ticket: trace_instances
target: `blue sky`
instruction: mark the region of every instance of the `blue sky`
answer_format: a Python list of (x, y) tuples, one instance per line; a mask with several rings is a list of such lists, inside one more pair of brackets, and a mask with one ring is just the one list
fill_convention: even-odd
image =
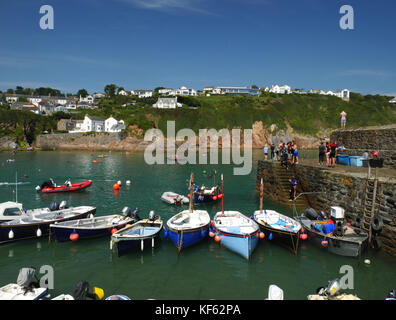
[[(184, 85), (198, 89), (211, 85), (250, 85), (269, 86), (273, 84), (289, 84), (293, 88), (346, 89), (363, 93), (396, 95), (396, 21), (395, 17), (396, 4), (395, 0), (350, 0), (346, 2), (334, 0), (80, 0), (17, 0), (0, 2), (0, 91), (17, 86), (30, 87), (49, 86), (73, 93), (85, 87), (89, 92), (103, 91), (105, 84), (114, 83), (128, 90), (152, 88), (159, 86), (177, 88)], [(338, 26), (342, 15), (338, 12), (344, 3), (354, 7), (355, 21), (355, 30), (343, 30)], [(39, 26), (41, 5), (53, 5), (55, 30), (41, 30)]]

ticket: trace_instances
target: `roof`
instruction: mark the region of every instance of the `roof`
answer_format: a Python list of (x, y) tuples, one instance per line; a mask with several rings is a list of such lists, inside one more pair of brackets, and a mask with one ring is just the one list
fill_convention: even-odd
[(87, 117), (92, 120), (99, 121), (105, 121), (105, 120), (99, 117), (86, 115), (86, 117)]

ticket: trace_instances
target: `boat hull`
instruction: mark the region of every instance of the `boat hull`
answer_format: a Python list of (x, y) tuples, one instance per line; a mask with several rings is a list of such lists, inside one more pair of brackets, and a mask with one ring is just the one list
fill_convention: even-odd
[[(331, 236), (320, 233), (315, 230), (311, 229), (311, 220), (303, 219), (300, 218), (300, 222), (305, 229), (308, 236), (308, 241), (317, 247), (328, 252), (342, 256), (353, 257), (360, 257), (363, 252), (368, 249), (368, 237), (361, 241), (349, 241), (345, 239), (338, 237)], [(327, 240), (327, 245), (323, 247), (322, 242), (323, 240)]]
[(92, 185), (92, 181), (91, 180), (80, 183), (73, 184), (69, 187), (64, 185), (62, 185), (55, 187), (46, 187), (41, 190), (42, 193), (54, 193), (69, 192), (73, 192), (80, 191), (84, 190)]
[(158, 246), (160, 240), (159, 233), (160, 235), (159, 231), (154, 237), (139, 239), (134, 239), (122, 240), (115, 242), (115, 245), (118, 257), (122, 256), (129, 253), (137, 251), (141, 251), (142, 247), (142, 241), (143, 243), (143, 250), (147, 249), (148, 248), (154, 248)]
[(190, 247), (202, 241), (208, 237), (209, 231), (209, 223), (207, 225), (197, 228), (186, 230), (177, 230), (170, 228), (164, 228), (164, 237), (169, 238), (176, 247), (180, 250), (184, 248)]
[(214, 196), (212, 195), (204, 195), (196, 193), (194, 193), (194, 204), (206, 203), (215, 202), (219, 200), (219, 198), (218, 197), (215, 201), (212, 197)]
[[(37, 233), (38, 229), (42, 230), (41, 231), (41, 237), (50, 234), (50, 225), (58, 221), (51, 220), (51, 221), (33, 223), (24, 225), (25, 224), (13, 225), (0, 225), (0, 244), (5, 244), (5, 243), (34, 238), (38, 238)], [(83, 213), (67, 218), (59, 220), (59, 222), (81, 219), (85, 218), (92, 214), (95, 214), (97, 208), (87, 211)], [(12, 229), (14, 236), (11, 240), (9, 237), (9, 234)]]
[(283, 231), (273, 228), (269, 225), (265, 225), (255, 220), (259, 226), (261, 231), (265, 234), (265, 239), (268, 241), (273, 242), (285, 248), (295, 254), (297, 254), (299, 242), (299, 232), (291, 232)]
[(236, 234), (221, 232), (212, 224), (211, 227), (212, 232), (220, 238), (220, 244), (230, 250), (234, 252), (248, 260), (250, 260), (253, 253), (259, 241), (259, 230), (250, 235), (244, 236)]

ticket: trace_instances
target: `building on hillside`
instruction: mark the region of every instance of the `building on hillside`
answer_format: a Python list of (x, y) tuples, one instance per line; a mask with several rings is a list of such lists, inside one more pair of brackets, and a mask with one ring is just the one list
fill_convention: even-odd
[(105, 120), (104, 127), (104, 131), (107, 132), (120, 132), (123, 130), (125, 130), (125, 124), (123, 120), (117, 120), (111, 116), (109, 118)]
[(77, 124), (80, 124), (80, 127), (83, 122), (83, 120), (64, 119), (62, 119), (58, 121), (57, 126), (57, 130), (60, 131), (68, 131), (68, 132), (72, 131), (76, 129)]
[(168, 95), (175, 90), (172, 88), (161, 88), (163, 89), (159, 89), (158, 92), (161, 95)]
[(29, 111), (33, 112), (37, 114), (39, 113), (39, 108), (31, 103), (27, 102), (16, 102), (12, 104), (11, 103), (10, 109), (13, 110), (25, 111)]
[(91, 95), (87, 95), (86, 97), (82, 97), (80, 94), (79, 103), (83, 103), (92, 104), (94, 103), (94, 97)]
[(346, 101), (349, 101), (350, 99), (350, 91), (347, 89), (342, 89), (344, 90), (339, 90), (334, 92), (334, 95)]
[(121, 90), (117, 93), (119, 94), (117, 95), (128, 96), (128, 92), (124, 91), (126, 90)]
[(105, 97), (106, 95), (105, 93), (97, 92), (91, 95), (94, 97), (92, 98), (96, 99), (100, 99)]
[(159, 98), (157, 102), (158, 103), (153, 104), (153, 108), (164, 109), (175, 109), (182, 106), (183, 105), (177, 102), (177, 97), (173, 97), (175, 98)]
[(396, 97), (394, 98), (393, 99), (388, 102), (393, 104), (396, 103)]
[(269, 91), (269, 92), (279, 94), (290, 94), (292, 91), (290, 86), (286, 85), (281, 86), (277, 85), (273, 85)]
[(147, 90), (143, 89), (145, 90), (133, 90), (131, 91), (131, 95), (138, 96), (138, 98), (148, 98), (152, 97), (153, 93), (153, 91), (151, 90)]
[(248, 87), (216, 87), (216, 92), (220, 92), (220, 94), (237, 95), (254, 96), (258, 96), (261, 94), (260, 93), (259, 89), (255, 89)]
[(176, 95), (193, 96), (197, 96), (197, 92), (196, 90), (192, 88), (188, 88), (184, 86), (181, 87), (173, 92), (171, 93), (175, 93), (171, 95)]
[(207, 96), (209, 96), (213, 94), (221, 94), (221, 89), (217, 87), (212, 86), (208, 86), (203, 89), (203, 94)]

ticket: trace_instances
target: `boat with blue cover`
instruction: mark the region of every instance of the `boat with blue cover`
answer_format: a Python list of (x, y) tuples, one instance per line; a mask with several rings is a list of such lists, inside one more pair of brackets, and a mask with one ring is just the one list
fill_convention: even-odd
[(193, 198), (193, 174), (191, 174), (190, 185), (190, 198), (189, 209), (181, 212), (172, 217), (168, 220), (164, 229), (164, 238), (169, 238), (178, 249), (179, 254), (183, 248), (191, 246), (200, 242), (207, 237), (210, 223), (210, 217), (208, 212), (204, 210), (194, 210), (192, 198)]
[[(256, 222), (237, 211), (224, 211), (224, 201), (222, 197), (222, 211), (217, 213), (216, 214), (211, 225), (211, 233), (214, 237), (216, 241), (220, 242), (221, 245), (249, 260), (251, 257), (258, 243), (260, 235), (260, 229)], [(221, 177), (222, 183), (222, 191), (223, 189), (223, 176)]]
[(302, 228), (301, 223), (292, 218), (277, 212), (273, 210), (263, 210), (263, 180), (261, 180), (260, 193), (260, 206), (259, 210), (255, 211), (253, 216), (251, 217), (259, 226), (261, 230), (265, 235), (266, 239), (273, 241), (279, 244), (284, 246), (289, 249), (295, 254), (297, 254), (299, 241), (299, 235)]
[(199, 187), (197, 184), (193, 184), (193, 190), (194, 204), (207, 203), (213, 202), (218, 200), (222, 198), (223, 196), (221, 192), (219, 192), (219, 188), (218, 186), (214, 186), (210, 188), (203, 185)]
[(150, 211), (149, 218), (140, 220), (131, 225), (124, 228), (112, 234), (110, 246), (111, 250), (115, 247), (119, 257), (125, 254), (139, 249), (143, 252), (145, 247), (149, 247), (154, 248), (156, 243), (159, 243), (155, 239), (160, 239), (160, 234), (163, 228), (163, 222), (161, 217), (155, 215), (154, 211)]
[(138, 211), (137, 207), (131, 214), (130, 208), (126, 207), (122, 210), (122, 214), (111, 215), (74, 220), (61, 222), (56, 222), (50, 225), (51, 230), (54, 234), (58, 242), (73, 241), (80, 239), (88, 239), (103, 236), (110, 236), (113, 231), (124, 228), (127, 224), (131, 224), (135, 222), (139, 219), (137, 215)]

